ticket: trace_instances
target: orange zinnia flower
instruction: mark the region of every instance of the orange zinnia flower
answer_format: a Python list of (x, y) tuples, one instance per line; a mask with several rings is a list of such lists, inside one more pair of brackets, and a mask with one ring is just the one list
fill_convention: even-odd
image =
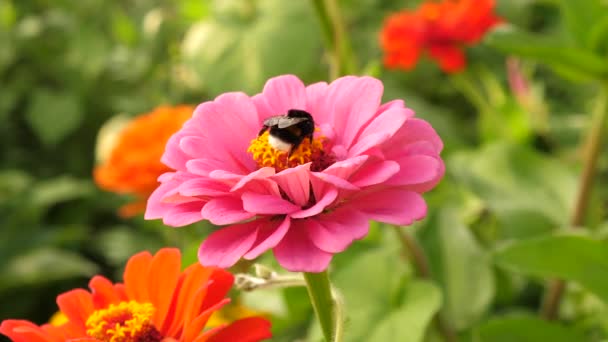
[(150, 113), (137, 117), (130, 122), (121, 131), (107, 159), (95, 168), (94, 173), (95, 182), (103, 189), (122, 194), (130, 194), (136, 196), (136, 201), (121, 208), (120, 214), (127, 217), (136, 215), (145, 209), (146, 201), (149, 196), (158, 185), (157, 178), (169, 170), (160, 160), (169, 137), (179, 129), (186, 120), (192, 116), (194, 107), (185, 105), (174, 107), (159, 107)]
[(400, 68), (408, 70), (414, 67), (422, 53), (426, 52), (439, 63), (440, 68), (444, 71), (450, 73), (457, 72), (463, 69), (466, 64), (463, 47), (477, 43), (489, 29), (501, 21), (494, 13), (495, 0), (444, 0), (440, 2), (425, 2), (415, 11), (402, 11), (389, 16), (386, 21), (380, 37), (382, 47), (385, 53), (384, 64), (390, 68)]
[(48, 324), (41, 326), (22, 320), (5, 320), (0, 326), (0, 332), (16, 342), (62, 342), (66, 341), (137, 342), (217, 342), (226, 341), (251, 342), (271, 338), (270, 322), (260, 317), (251, 317), (205, 329), (210, 316), (230, 301), (226, 296), (233, 283), (233, 275), (221, 269), (194, 264), (181, 272), (181, 255), (178, 249), (164, 248), (153, 256), (147, 252), (138, 253), (128, 261), (124, 274), (124, 283), (113, 284), (102, 276), (94, 276), (89, 283), (90, 292), (83, 289), (75, 289), (57, 296), (58, 307), (69, 321), (58, 326)]

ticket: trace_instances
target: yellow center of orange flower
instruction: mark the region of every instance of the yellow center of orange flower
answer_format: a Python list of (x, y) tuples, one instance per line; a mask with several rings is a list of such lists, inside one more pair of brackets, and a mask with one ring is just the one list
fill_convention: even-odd
[(108, 342), (158, 342), (162, 340), (162, 337), (152, 322), (152, 318), (155, 310), (152, 304), (148, 303), (138, 303), (133, 301), (116, 304), (111, 304), (108, 308), (95, 311), (87, 320), (86, 325), (88, 335), (101, 341)]
[(323, 137), (318, 137), (312, 140), (305, 138), (296, 149), (292, 152), (290, 157), (288, 152), (275, 149), (269, 142), (269, 132), (267, 131), (261, 135), (252, 140), (250, 145), (247, 151), (252, 154), (254, 159), (260, 168), (265, 167), (274, 167), (277, 172), (300, 165), (312, 162), (311, 170), (316, 171), (321, 171), (334, 162), (333, 158), (324, 151), (324, 144), (327, 140)]

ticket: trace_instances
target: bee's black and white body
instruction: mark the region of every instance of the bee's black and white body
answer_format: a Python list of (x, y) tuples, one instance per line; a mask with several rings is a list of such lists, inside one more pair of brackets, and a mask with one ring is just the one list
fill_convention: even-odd
[(274, 116), (267, 118), (263, 123), (264, 125), (257, 136), (262, 135), (265, 131), (269, 130), (269, 135), (268, 142), (273, 148), (278, 150), (288, 152), (289, 155), (296, 150), (305, 138), (309, 138), (311, 143), (315, 127), (313, 117), (307, 112), (302, 110), (290, 109), (287, 114)]

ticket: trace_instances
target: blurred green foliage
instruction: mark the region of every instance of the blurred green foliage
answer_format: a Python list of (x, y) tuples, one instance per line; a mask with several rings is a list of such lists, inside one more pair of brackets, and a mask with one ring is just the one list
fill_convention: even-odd
[[(467, 50), (470, 66), (463, 79), (455, 82), (424, 60), (412, 73), (383, 70), (377, 37), (385, 16), (393, 11), (414, 6), (420, 1), (370, 0), (340, 0), (340, 6), (360, 71), (383, 79), (386, 100), (401, 98), (436, 128), (445, 143), (446, 177), (438, 188), (427, 195), (430, 211), (427, 219), (409, 230), (420, 242), (428, 255), (432, 280), (418, 280), (401, 251), (393, 228), (374, 223), (369, 236), (335, 258), (331, 276), (343, 295), (348, 313), (346, 341), (386, 341), (398, 335), (405, 341), (441, 341), (432, 317), (438, 312), (455, 328), (461, 341), (600, 341), (608, 339), (607, 307), (608, 261), (606, 238), (608, 199), (608, 145), (602, 144), (598, 173), (586, 220), (587, 234), (566, 235), (580, 176), (581, 141), (588, 126), (597, 84), (608, 81), (608, 5), (600, 0), (499, 0), (498, 12), (509, 24), (490, 35), (485, 43)], [(200, 103), (226, 91), (259, 92), (267, 78), (291, 72), (309, 83), (327, 79), (328, 66), (318, 21), (308, 1), (252, 0), (90, 0), (76, 1), (4, 0), (0, 2), (0, 247), (0, 318), (26, 318), (42, 324), (55, 311), (55, 295), (76, 286), (84, 287), (89, 277), (99, 272), (118, 280), (126, 259), (135, 252), (169, 246), (181, 247), (188, 263), (195, 262), (197, 246), (211, 227), (204, 223), (178, 230), (164, 228), (160, 222), (118, 218), (115, 210), (129, 199), (98, 190), (91, 179), (97, 130), (116, 114), (139, 115), (161, 104)], [(303, 288), (243, 294), (246, 304), (273, 314), (275, 341), (319, 340), (321, 336)], [(558, 276), (571, 281), (562, 310), (563, 321), (550, 323), (534, 318), (546, 279)], [(520, 72), (529, 84), (526, 102), (509, 86), (505, 61), (507, 54), (522, 57)], [(481, 94), (483, 107), (469, 101), (465, 89)], [(270, 255), (260, 261), (273, 265)]]

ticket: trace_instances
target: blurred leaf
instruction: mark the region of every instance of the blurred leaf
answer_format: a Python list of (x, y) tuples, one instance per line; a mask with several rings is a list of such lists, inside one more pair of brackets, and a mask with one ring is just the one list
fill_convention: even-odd
[(115, 38), (121, 43), (129, 46), (133, 45), (136, 41), (138, 37), (138, 31), (132, 18), (128, 16), (122, 10), (114, 9), (112, 17), (112, 32)]
[(385, 248), (367, 251), (361, 254), (351, 263), (335, 272), (332, 280), (343, 296), (347, 310), (347, 320), (345, 341), (365, 341), (376, 327), (378, 322), (385, 318), (394, 310), (400, 308), (405, 282), (405, 263), (400, 257), (397, 251), (390, 251)]
[(99, 34), (96, 30), (87, 28), (81, 28), (75, 36), (70, 40), (70, 46), (65, 58), (65, 63), (72, 66), (79, 71), (80, 74), (94, 80), (102, 71), (108, 58), (108, 54), (111, 49), (107, 38)]
[(14, 24), (16, 20), (16, 12), (12, 0), (3, 0), (0, 4), (0, 29), (8, 31)]
[(529, 58), (553, 67), (558, 72), (565, 76), (575, 80), (590, 79), (601, 79), (608, 76), (608, 65), (601, 57), (590, 52), (572, 47), (549, 38), (520, 31), (511, 27), (495, 30), (486, 36), (486, 42), (490, 45), (507, 53), (526, 58)]
[(478, 327), (475, 333), (475, 341), (484, 342), (537, 342), (541, 341), (562, 342), (588, 341), (588, 338), (581, 332), (575, 329), (564, 326), (557, 323), (548, 322), (539, 318), (530, 316), (516, 316), (514, 317), (496, 318), (489, 321)]
[(105, 230), (99, 233), (95, 240), (93, 248), (106, 258), (110, 264), (117, 266), (123, 266), (130, 257), (139, 252), (146, 250), (154, 253), (163, 246), (163, 242), (159, 237), (139, 231), (127, 226), (117, 226)]
[(0, 270), (0, 291), (13, 287), (28, 285), (36, 285), (76, 277), (88, 277), (98, 272), (97, 266), (93, 263), (78, 254), (49, 247), (44, 247), (25, 252), (11, 259), (7, 260)]
[(608, 9), (605, 4), (602, 4), (601, 0), (586, 0), (582, 1), (562, 0), (554, 0), (561, 8), (561, 13), (565, 20), (566, 25), (573, 38), (572, 41), (579, 46), (589, 48), (588, 42), (589, 42), (590, 27), (599, 22), (601, 18), (605, 15)]
[(509, 238), (528, 237), (545, 233), (557, 227), (566, 226), (577, 185), (577, 176), (563, 164), (552, 158), (522, 146), (515, 146), (504, 143), (494, 143), (478, 150), (462, 151), (457, 152), (448, 160), (446, 169), (459, 181), (481, 198), (485, 204), (497, 217), (502, 226), (501, 238)]
[(498, 264), (513, 270), (537, 277), (550, 278), (555, 277), (577, 282), (600, 297), (608, 304), (608, 243), (583, 236), (551, 236), (515, 242), (496, 252), (495, 260)]
[(94, 193), (95, 189), (93, 183), (89, 180), (82, 180), (67, 176), (63, 176), (39, 182), (32, 188), (32, 192), (29, 199), (32, 206), (40, 208), (45, 208), (53, 205), (57, 203), (63, 202), (90, 195)]
[(436, 214), (430, 217), (419, 231), (421, 240), (430, 262), (432, 275), (442, 285), (444, 297), (444, 308), (446, 316), (456, 329), (463, 330), (482, 317), (490, 305), (494, 295), (494, 279), (490, 259), (460, 218), (455, 210), (445, 208)]
[(209, 11), (210, 2), (206, 1), (194, 0), (183, 0), (179, 2), (180, 12), (181, 16), (186, 20), (193, 21), (200, 20), (208, 15)]
[(47, 90), (40, 89), (35, 92), (31, 103), (26, 114), (26, 119), (40, 140), (47, 146), (54, 146), (69, 134), (78, 128), (83, 118), (83, 112), (78, 98), (75, 94), (67, 93), (54, 93)]
[(431, 321), (434, 314), (439, 310), (441, 303), (441, 293), (438, 288), (431, 283), (422, 281), (416, 281), (409, 284), (405, 290), (405, 295), (402, 305), (382, 320), (375, 324), (376, 327), (366, 341), (375, 342), (393, 341), (397, 336), (399, 340), (411, 342), (423, 341), (427, 327)]
[(25, 172), (20, 170), (2, 170), (0, 173), (0, 203), (10, 197), (27, 190), (30, 185), (32, 184), (33, 180), (31, 176)]
[(589, 33), (588, 43), (590, 50), (600, 53), (605, 53), (605, 49), (608, 48), (608, 14), (600, 20), (594, 24)]
[(308, 3), (299, 1), (291, 3), (287, 7), (282, 0), (271, 0), (256, 2), (249, 2), (240, 0), (221, 3), (226, 9), (220, 14), (194, 25), (188, 33), (183, 44), (183, 52), (192, 67), (197, 70), (204, 85), (214, 94), (229, 91), (240, 90), (251, 93), (259, 91), (267, 79), (273, 76), (288, 73), (297, 74), (302, 77), (318, 67), (320, 44), (317, 32), (317, 24)]

